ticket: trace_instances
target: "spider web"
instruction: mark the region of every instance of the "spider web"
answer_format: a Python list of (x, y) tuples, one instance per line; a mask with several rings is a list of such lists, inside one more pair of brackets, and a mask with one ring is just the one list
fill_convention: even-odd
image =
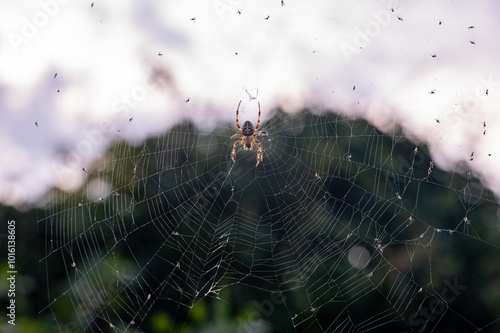
[[(256, 152), (237, 148), (235, 164), (230, 159), (236, 131), (234, 122), (221, 125), (213, 131), (187, 122), (175, 126), (163, 135), (133, 144), (120, 141), (82, 171), (87, 178), (81, 191), (71, 194), (53, 191), (45, 197), (45, 207), (38, 212), (46, 290), (42, 312), (54, 318), (48, 331), (77, 332), (387, 332), (498, 331), (498, 261), (500, 237), (498, 230), (498, 202), (465, 165), (455, 164), (455, 172), (445, 172), (436, 167), (424, 142), (394, 129), (386, 135), (363, 120), (343, 117), (322, 106), (292, 115), (265, 107), (261, 99), (263, 119), (259, 130), (269, 136), (260, 138), (265, 159), (256, 167)], [(353, 53), (350, 80), (333, 83), (313, 55), (324, 53), (329, 46), (357, 39), (356, 30), (340, 33), (334, 43), (324, 42), (332, 30), (324, 28), (325, 34), (313, 34), (315, 43), (299, 51), (309, 54), (311, 72), (317, 73), (319, 100), (335, 100), (343, 114), (361, 114), (368, 103), (380, 103), (386, 93), (396, 105), (408, 96), (398, 96), (397, 77), (390, 60), (373, 67), (364, 64), (361, 49), (381, 58), (374, 47), (359, 48)], [(468, 92), (484, 86), (472, 81), (465, 88), (440, 82), (422, 83), (426, 90), (409, 97), (419, 101), (408, 103), (420, 110), (440, 110), (433, 96), (447, 90), (458, 96), (452, 101), (465, 102)], [(423, 41), (427, 61), (445, 58), (436, 41), (413, 37), (380, 49), (397, 53), (417, 72), (418, 62), (400, 46)], [(441, 125), (444, 137), (455, 130), (452, 114), (421, 116)], [(260, 59), (273, 58), (278, 66), (286, 57), (280, 53), (259, 54)], [(291, 88), (300, 97), (288, 103), (312, 105), (296, 86)], [(256, 111), (259, 91), (245, 90)], [(476, 122), (483, 136), (486, 126), (463, 116), (458, 125)], [(251, 71), (240, 65), (237, 76), (243, 82)], [(226, 95), (234, 93), (226, 87), (243, 85), (223, 79)], [(266, 76), (262, 93), (275, 98), (272, 93)], [(188, 23), (192, 29), (204, 23), (201, 17)], [(240, 123), (253, 116), (240, 109)], [(400, 83), (410, 88), (414, 82), (403, 76)], [(386, 129), (367, 110), (366, 118)], [(404, 15), (418, 14), (409, 4)], [(410, 31), (427, 36), (426, 27)], [(473, 69), (481, 76), (494, 70)], [(461, 20), (470, 38), (475, 33)], [(365, 27), (377, 20), (369, 14)], [(362, 102), (360, 108), (350, 104), (356, 98)], [(391, 77), (387, 82), (378, 81), (379, 75)], [(373, 38), (373, 43), (385, 44), (383, 38)], [(168, 62), (155, 54), (160, 65)], [(488, 131), (495, 130), (488, 117)], [(132, 132), (123, 135), (132, 142)], [(244, 47), (239, 55), (234, 58), (244, 58)], [(200, 119), (209, 118), (200, 111)]]
[(43, 311), (54, 315), (53, 331), (78, 332), (232, 331), (237, 332), (373, 332), (489, 331), (498, 328), (494, 264), (499, 256), (500, 235), (495, 225), (498, 204), (487, 190), (466, 172), (447, 173), (434, 166), (424, 144), (395, 132), (387, 136), (362, 120), (345, 118), (326, 111), (305, 111), (292, 116), (277, 110), (268, 110), (271, 114), (259, 129), (270, 136), (261, 138), (264, 160), (255, 168), (256, 152), (237, 149), (235, 164), (230, 159), (233, 140), (228, 139), (236, 132), (235, 124), (226, 124), (211, 132), (204, 132), (189, 123), (178, 125), (165, 134), (136, 146), (118, 143), (86, 170), (87, 181), (81, 192), (70, 194), (53, 192), (46, 197), (46, 209), (39, 211), (47, 291), (46, 306)]

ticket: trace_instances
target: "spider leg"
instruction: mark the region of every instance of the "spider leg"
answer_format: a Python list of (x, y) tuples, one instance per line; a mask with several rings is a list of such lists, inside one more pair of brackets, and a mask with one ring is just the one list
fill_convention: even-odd
[(256, 167), (262, 160), (263, 162), (263, 153), (260, 141), (256, 139), (255, 138), (253, 143), (254, 147), (257, 151), (257, 160)]
[(232, 159), (234, 163), (235, 161), (235, 151), (238, 144), (244, 144), (244, 141), (242, 140), (240, 140), (236, 141), (233, 145), (232, 153), (231, 155), (231, 159)]
[(255, 133), (259, 127), (260, 123), (261, 110), (260, 107), (260, 102), (258, 102), (259, 111), (258, 116), (258, 121), (255, 128)]
[(236, 113), (236, 124), (237, 126), (241, 133), (241, 128), (238, 122), (239, 108), (241, 103), (241, 99), (240, 101), (237, 108)]

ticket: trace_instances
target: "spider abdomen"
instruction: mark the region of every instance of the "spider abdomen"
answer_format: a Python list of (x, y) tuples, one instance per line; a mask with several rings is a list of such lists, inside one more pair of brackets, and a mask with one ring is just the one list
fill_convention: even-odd
[(243, 136), (249, 136), (253, 135), (255, 131), (254, 128), (253, 124), (249, 121), (245, 121), (241, 129), (241, 132)]

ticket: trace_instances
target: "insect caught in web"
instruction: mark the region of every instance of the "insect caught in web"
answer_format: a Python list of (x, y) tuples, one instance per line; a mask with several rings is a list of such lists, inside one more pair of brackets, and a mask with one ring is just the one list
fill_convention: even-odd
[(258, 117), (258, 121), (254, 129), (253, 124), (249, 121), (245, 121), (241, 128), (238, 122), (239, 109), (241, 102), (240, 100), (236, 113), (236, 125), (241, 133), (234, 134), (231, 138), (239, 137), (241, 140), (236, 141), (233, 146), (231, 157), (234, 163), (235, 161), (235, 153), (237, 145), (241, 144), (244, 146), (244, 150), (257, 150), (257, 160), (256, 167), (263, 159), (263, 153), (260, 141), (255, 138), (258, 136), (266, 136), (269, 134), (257, 133), (257, 131), (260, 125), (260, 115), (261, 117), (260, 103), (258, 103), (259, 109)]

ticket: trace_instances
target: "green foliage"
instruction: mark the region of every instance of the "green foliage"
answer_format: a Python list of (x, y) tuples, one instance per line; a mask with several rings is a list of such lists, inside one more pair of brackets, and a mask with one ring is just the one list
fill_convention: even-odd
[[(425, 146), (396, 135), (387, 136), (363, 121), (342, 118), (333, 114), (317, 115), (305, 112), (292, 116), (278, 111), (260, 127), (270, 135), (263, 141), (264, 161), (255, 169), (255, 152), (238, 151), (235, 165), (230, 159), (234, 128), (223, 127), (211, 133), (203, 133), (187, 123), (176, 126), (163, 136), (150, 139), (142, 146), (131, 146), (122, 142), (111, 147), (106, 157), (87, 169), (89, 180), (105, 179), (112, 184), (112, 191), (101, 200), (90, 200), (86, 195), (88, 183), (79, 193), (63, 194), (55, 190), (48, 196), (49, 206), (21, 214), (10, 208), (0, 210), (4, 220), (14, 218), (20, 221), (18, 267), (36, 281), (37, 287), (24, 295), (38, 297), (34, 305), (23, 308), (19, 322), (26, 332), (38, 325), (48, 331), (108, 331), (111, 323), (118, 331), (135, 331), (136, 327), (152, 332), (215, 332), (245, 330), (292, 331), (329, 330), (333, 314), (363, 330), (376, 329), (362, 322), (387, 310), (394, 318), (382, 329), (391, 330), (412, 328), (409, 315), (418, 310), (416, 299), (433, 300), (446, 285), (445, 280), (458, 276), (469, 288), (451, 306), (458, 311), (466, 305), (472, 291), (482, 308), (472, 309), (457, 319), (446, 315), (429, 327), (459, 327), (463, 319), (493, 321), (500, 310), (491, 281), (495, 279), (500, 238), (496, 228), (498, 204), (486, 190), (471, 192), (471, 184), (480, 185), (467, 175), (445, 173), (433, 166)], [(353, 269), (346, 259), (349, 249), (361, 245), (370, 251), (370, 262), (363, 269)], [(33, 240), (38, 229), (39, 246)]]

